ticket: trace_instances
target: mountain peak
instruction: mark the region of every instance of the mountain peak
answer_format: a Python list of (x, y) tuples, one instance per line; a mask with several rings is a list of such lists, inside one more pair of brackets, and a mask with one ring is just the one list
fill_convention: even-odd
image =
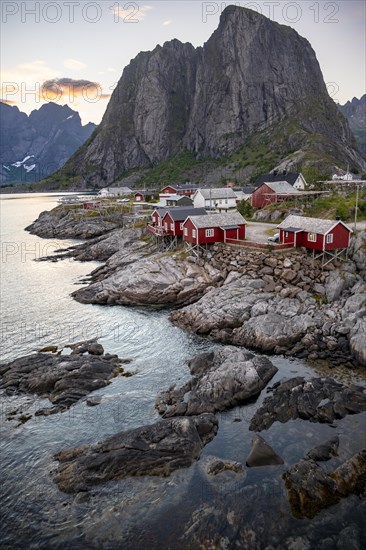
[(314, 162), (318, 164), (322, 149), (328, 165), (330, 158), (359, 166), (364, 162), (355, 149), (349, 126), (328, 94), (316, 55), (308, 41), (291, 28), (281, 25), (250, 9), (230, 5), (222, 12), (219, 25), (203, 47), (195, 48), (178, 40), (172, 40), (150, 52), (141, 53), (126, 67), (109, 103), (101, 124), (86, 148), (75, 155), (67, 170), (80, 178), (79, 183), (104, 185), (119, 179), (125, 172), (152, 168), (178, 155), (188, 153), (194, 161), (221, 162), (227, 161), (236, 176), (231, 161), (233, 155), (243, 155), (242, 164), (252, 166), (246, 155), (253, 157), (255, 148), (274, 165), (264, 168), (269, 170), (284, 160), (300, 163)]

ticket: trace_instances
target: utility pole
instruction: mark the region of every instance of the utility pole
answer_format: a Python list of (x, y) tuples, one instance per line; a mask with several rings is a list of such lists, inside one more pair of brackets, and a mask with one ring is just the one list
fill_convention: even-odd
[(354, 226), (354, 231), (356, 231), (357, 225), (357, 212), (358, 208), (359, 190), (359, 184), (356, 184), (356, 202), (355, 209)]

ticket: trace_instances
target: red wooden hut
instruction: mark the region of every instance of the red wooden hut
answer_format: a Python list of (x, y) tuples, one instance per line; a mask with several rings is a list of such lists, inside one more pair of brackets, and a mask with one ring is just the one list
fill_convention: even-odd
[(174, 236), (183, 236), (183, 223), (189, 216), (193, 217), (200, 216), (208, 216), (204, 208), (185, 207), (177, 208), (170, 208), (166, 213), (163, 218), (163, 222), (164, 230), (167, 234)]
[(165, 208), (156, 208), (152, 213), (152, 224), (150, 224), (154, 227), (163, 227), (163, 218), (167, 211), (167, 209)]
[(280, 231), (280, 242), (285, 243), (290, 243), (297, 247), (305, 247), (312, 250), (322, 252), (345, 249), (349, 247), (352, 229), (340, 220), (327, 220), (293, 215), (289, 215), (278, 227)]
[(183, 226), (183, 240), (194, 245), (202, 245), (219, 242), (227, 242), (228, 239), (237, 240), (245, 240), (245, 229), (246, 221), (238, 211), (230, 213), (214, 214), (203, 216), (188, 217)]

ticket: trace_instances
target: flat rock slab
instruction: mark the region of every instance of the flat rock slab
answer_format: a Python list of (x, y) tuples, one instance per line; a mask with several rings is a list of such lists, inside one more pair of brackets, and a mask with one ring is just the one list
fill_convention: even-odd
[(302, 460), (296, 464), (288, 471), (283, 474), (290, 504), (294, 516), (300, 518), (306, 517), (312, 518), (323, 509), (335, 504), (342, 498), (352, 494), (360, 495), (366, 490), (366, 450), (364, 449), (345, 462), (330, 474), (324, 471), (314, 460), (308, 459)]
[(356, 414), (366, 410), (366, 391), (364, 387), (353, 385), (348, 387), (330, 378), (313, 378), (307, 381), (302, 377), (296, 377), (283, 382), (273, 390), (273, 395), (266, 398), (251, 420), (249, 429), (256, 432), (267, 429), (276, 421), (284, 423), (292, 419), (300, 418), (314, 422), (331, 423), (336, 419), (342, 418), (349, 414)]
[[(120, 365), (123, 361), (116, 355), (103, 354), (104, 350), (100, 344), (94, 343), (90, 344), (78, 344), (74, 351), (69, 355), (56, 355), (49, 353), (38, 353), (20, 358), (0, 366), (0, 389), (4, 389), (8, 395), (21, 394), (34, 394), (48, 399), (55, 407), (41, 409), (37, 411), (35, 415), (47, 415), (59, 412), (68, 408), (91, 392), (104, 387), (108, 385), (113, 377), (123, 373), (123, 369)], [(88, 354), (84, 355), (87, 350)]]
[(115, 479), (120, 479), (129, 476), (167, 476), (176, 469), (190, 466), (195, 461), (199, 458), (204, 445), (211, 441), (218, 431), (218, 422), (213, 414), (205, 414), (192, 418), (177, 418), (163, 420), (151, 425), (119, 433), (112, 437), (95, 445), (86, 445), (60, 452), (54, 458), (59, 461), (59, 466), (55, 476), (55, 480), (60, 490), (69, 493), (88, 490), (93, 485)]
[(189, 362), (189, 367), (192, 377), (190, 381), (178, 390), (175, 386), (159, 395), (156, 405), (158, 412), (165, 417), (180, 416), (190, 416), (208, 412), (222, 411), (242, 403), (254, 396), (258, 395), (278, 370), (268, 358), (256, 356), (248, 351), (231, 346), (226, 346), (209, 353), (203, 354), (196, 357)]

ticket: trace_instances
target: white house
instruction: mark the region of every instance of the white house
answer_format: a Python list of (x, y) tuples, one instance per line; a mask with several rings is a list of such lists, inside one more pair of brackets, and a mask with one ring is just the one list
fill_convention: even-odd
[(228, 187), (222, 188), (198, 189), (193, 196), (193, 204), (195, 208), (201, 208), (223, 210), (228, 210), (232, 208), (236, 208), (237, 201), (237, 197), (234, 191)]
[(98, 195), (102, 197), (103, 197), (126, 196), (131, 194), (134, 192), (128, 187), (110, 187), (106, 188), (102, 188), (99, 192)]
[(353, 174), (348, 171), (345, 174), (337, 173), (332, 176), (332, 180), (347, 181), (351, 181), (358, 180), (361, 178), (358, 176)]

